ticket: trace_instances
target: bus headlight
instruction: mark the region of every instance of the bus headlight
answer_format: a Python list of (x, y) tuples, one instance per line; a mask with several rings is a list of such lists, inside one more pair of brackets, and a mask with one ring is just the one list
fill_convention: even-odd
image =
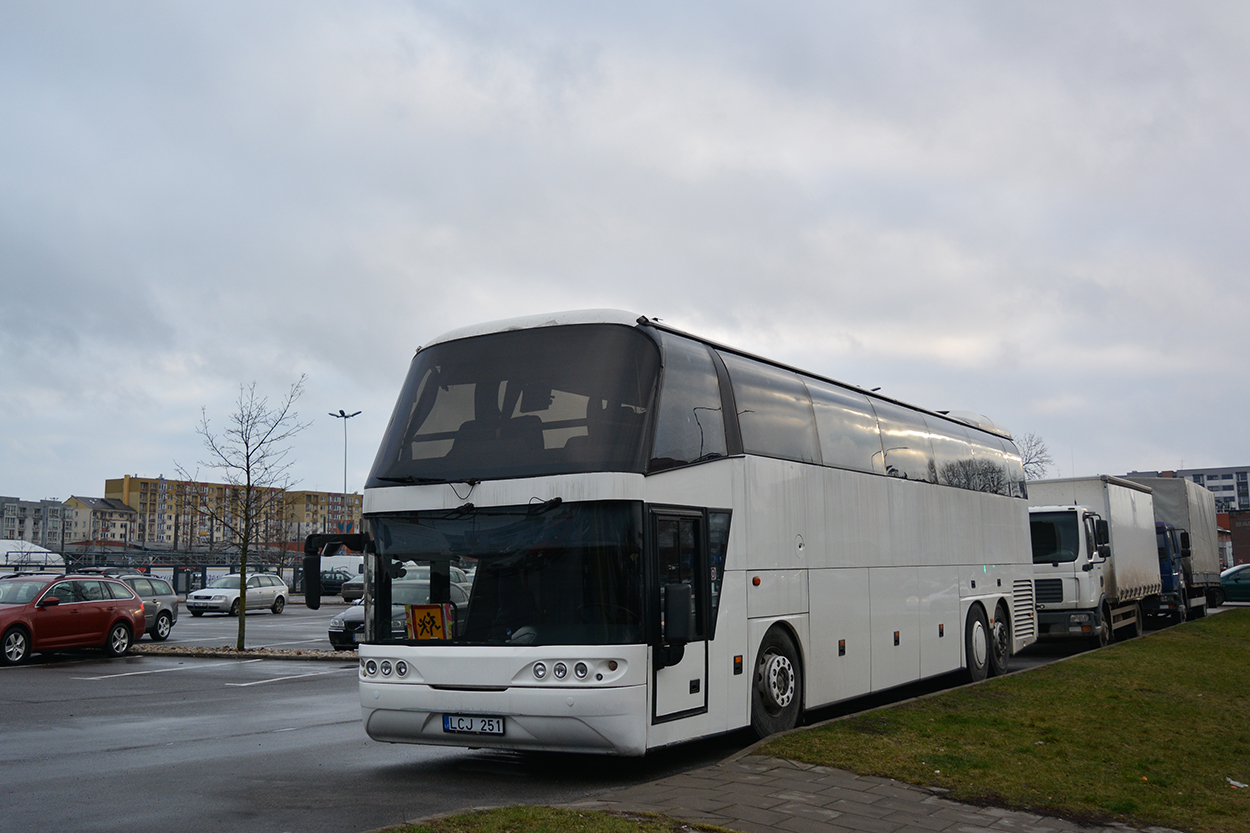
[(541, 680), (545, 678), (547, 674), (547, 668), (545, 664), (546, 663), (538, 662), (533, 665), (533, 673), (536, 678)]
[(553, 668), (553, 674), (558, 679), (564, 679), (567, 675), (568, 669), (564, 662), (557, 662)]
[(585, 679), (588, 673), (588, 665), (584, 662), (578, 662), (574, 667), (575, 676), (579, 679)]

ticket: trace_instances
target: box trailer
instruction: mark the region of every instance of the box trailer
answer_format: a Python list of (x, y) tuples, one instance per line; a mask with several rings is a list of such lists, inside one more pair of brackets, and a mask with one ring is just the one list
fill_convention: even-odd
[(1223, 605), (1224, 594), (1221, 588), (1218, 530), (1214, 494), (1203, 486), (1182, 478), (1134, 476), (1128, 479), (1152, 489), (1159, 562), (1163, 586), (1155, 613), (1182, 621), (1190, 617), (1202, 617), (1209, 608)]

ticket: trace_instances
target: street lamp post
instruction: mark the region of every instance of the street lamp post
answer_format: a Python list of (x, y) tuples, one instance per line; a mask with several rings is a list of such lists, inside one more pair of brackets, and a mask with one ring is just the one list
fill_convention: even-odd
[(344, 528), (346, 530), (347, 502), (347, 478), (348, 456), (348, 443), (347, 420), (360, 414), (361, 410), (349, 414), (340, 408), (338, 414), (330, 413), (329, 415), (343, 420), (344, 434), (344, 472), (343, 505), (342, 509)]

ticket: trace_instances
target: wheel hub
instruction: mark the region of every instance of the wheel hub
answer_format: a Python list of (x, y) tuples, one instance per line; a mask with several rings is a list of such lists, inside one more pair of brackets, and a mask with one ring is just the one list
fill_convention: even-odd
[(764, 693), (776, 708), (784, 709), (791, 703), (795, 695), (795, 681), (794, 668), (787, 657), (780, 655), (770, 655), (764, 666), (763, 683)]
[(975, 662), (978, 668), (984, 666), (988, 659), (988, 641), (984, 626), (981, 621), (977, 621), (974, 626), (974, 631), (972, 645)]

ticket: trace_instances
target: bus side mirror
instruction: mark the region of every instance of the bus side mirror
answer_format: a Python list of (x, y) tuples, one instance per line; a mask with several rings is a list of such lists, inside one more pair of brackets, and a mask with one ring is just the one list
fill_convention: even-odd
[(677, 665), (684, 656), (685, 646), (694, 637), (694, 611), (693, 588), (690, 584), (672, 583), (664, 586), (664, 624), (661, 636), (662, 645), (657, 648), (655, 654), (656, 669)]
[(319, 609), (321, 597), (320, 568), (321, 557), (319, 553), (303, 556), (303, 577), (305, 604), (310, 609), (315, 610)]
[(681, 583), (665, 585), (665, 624), (664, 641), (671, 645), (684, 645), (692, 640), (695, 628), (693, 590), (692, 585)]

